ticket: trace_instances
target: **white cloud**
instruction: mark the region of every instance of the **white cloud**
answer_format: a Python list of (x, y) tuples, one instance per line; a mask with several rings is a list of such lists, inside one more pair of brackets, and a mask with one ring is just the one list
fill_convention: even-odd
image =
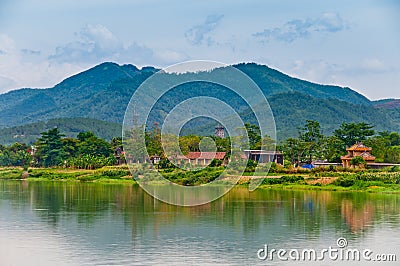
[(137, 44), (138, 43), (134, 43), (125, 48), (121, 49), (117, 57), (116, 56), (117, 60), (141, 65), (150, 63), (149, 62), (149, 61), (153, 61), (154, 54), (153, 50), (143, 45)]
[(322, 32), (334, 33), (340, 31), (345, 30), (348, 26), (338, 13), (323, 13), (322, 15), (316, 18), (297, 19), (291, 20), (287, 22), (282, 26), (269, 29), (265, 29), (261, 32), (254, 33), (253, 36), (259, 38), (264, 41), (276, 40), (285, 42), (290, 43), (298, 39), (307, 38), (314, 34)]
[(172, 64), (184, 61), (189, 59), (189, 56), (186, 54), (181, 52), (170, 50), (166, 50), (164, 51), (156, 52), (155, 57), (160, 60), (158, 61), (169, 63), (167, 64)]
[(321, 59), (322, 60), (297, 60), (288, 68), (291, 74), (298, 77), (312, 81), (325, 84), (336, 84), (340, 83), (344, 84), (352, 79), (352, 77), (359, 76), (366, 76), (377, 75), (395, 70), (394, 67), (389, 66), (379, 59), (366, 59), (352, 65), (346, 64), (341, 64), (329, 62)]
[(392, 70), (392, 68), (388, 66), (381, 60), (375, 58), (371, 58), (369, 59), (365, 59), (362, 64), (361, 69), (365, 71), (362, 72), (377, 73), (381, 73), (386, 72)]
[(3, 93), (12, 89), (16, 89), (26, 87), (32, 88), (41, 87), (49, 87), (59, 82), (67, 76), (82, 70), (82, 67), (70, 64), (65, 64), (58, 66), (53, 66), (48, 63), (46, 56), (42, 55), (41, 51), (34, 50), (26, 48), (19, 48), (15, 41), (7, 35), (3, 34), (0, 34), (0, 50), (4, 52), (0, 56), (0, 93)]
[(281, 65), (277, 67), (281, 69), (286, 69), (285, 73), (298, 78), (322, 84), (328, 84), (337, 85), (345, 87), (349, 87), (373, 99), (386, 98), (394, 97), (390, 88), (392, 80), (387, 79), (387, 74), (395, 74), (396, 70), (395, 67), (389, 65), (383, 61), (375, 58), (376, 59), (366, 59), (350, 64), (331, 62), (323, 59), (317, 60), (308, 59), (306, 60), (296, 60), (290, 65)]
[(138, 43), (134, 42), (128, 44), (124, 44), (108, 29), (104, 26), (100, 25), (88, 25), (75, 34), (76, 40), (60, 46), (56, 48), (56, 51), (50, 54), (43, 51), (18, 46), (12, 38), (4, 34), (0, 34), (0, 94), (13, 89), (17, 89), (25, 87), (30, 88), (42, 88), (51, 87), (68, 77), (104, 61), (113, 61), (119, 63), (130, 63), (139, 66), (151, 65), (162, 66), (187, 60), (188, 56), (184, 53), (169, 49), (160, 49), (156, 51)]
[(287, 68), (289, 73), (288, 74), (299, 78), (318, 83), (323, 84), (338, 84), (337, 75), (344, 71), (343, 67), (337, 64), (328, 62), (324, 60), (295, 60), (291, 66)]
[(77, 39), (74, 41), (58, 47), (56, 48), (56, 52), (49, 57), (50, 63), (92, 64), (107, 61), (113, 61), (123, 63), (132, 63), (138, 66), (161, 63), (174, 63), (179, 59), (188, 57), (183, 54), (176, 51), (168, 50), (165, 51), (161, 50), (156, 52), (152, 49), (144, 45), (134, 42), (129, 44), (125, 44), (107, 28), (102, 25), (88, 25), (79, 32), (75, 34)]
[(0, 93), (1, 93), (3, 88), (7, 88), (12, 87), (16, 85), (16, 83), (13, 79), (7, 78), (9, 77), (0, 76)]
[(91, 25), (89, 24), (78, 33), (74, 33), (78, 39), (74, 41), (62, 46), (57, 47), (55, 54), (49, 56), (50, 61), (60, 63), (67, 63), (65, 62), (74, 63), (81, 62), (92, 63), (106, 60), (110, 60), (114, 57), (119, 55), (124, 49), (122, 44), (112, 32), (102, 25)]
[(205, 43), (209, 46), (211, 46), (214, 42), (214, 40), (209, 35), (212, 31), (216, 29), (219, 24), (224, 16), (222, 15), (208, 15), (205, 20), (204, 23), (196, 25), (191, 28), (185, 32), (185, 36), (190, 43), (194, 45), (200, 45), (204, 43)]
[(0, 52), (1, 50), (3, 55), (13, 51), (15, 49), (15, 45), (14, 40), (13, 40), (8, 36), (4, 34), (0, 34)]
[(367, 58), (355, 64), (349, 65), (346, 66), (341, 72), (342, 75), (347, 76), (350, 78), (354, 76), (372, 76), (387, 73), (393, 72), (395, 69), (394, 67), (389, 65), (383, 61), (379, 59), (375, 58)]

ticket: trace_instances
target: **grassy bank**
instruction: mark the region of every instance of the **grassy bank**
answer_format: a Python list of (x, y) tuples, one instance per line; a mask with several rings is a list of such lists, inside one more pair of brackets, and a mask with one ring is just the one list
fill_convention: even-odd
[(30, 168), (27, 172), (22, 169), (23, 168), (13, 167), (0, 168), (0, 179), (25, 179), (31, 181), (53, 180), (58, 181), (71, 181), (92, 182), (115, 183), (135, 183), (127, 166), (114, 166), (112, 167), (105, 167), (94, 170), (73, 169), (65, 168)]
[[(338, 172), (333, 171), (319, 172), (308, 171), (295, 174), (270, 173), (266, 176), (261, 175), (259, 178), (265, 178), (259, 188), (266, 189), (316, 190), (337, 191), (361, 191), (383, 193), (400, 193), (400, 172), (378, 171)], [(12, 167), (0, 168), (0, 179), (25, 179), (31, 181), (53, 180), (58, 181), (118, 183), (136, 183), (133, 178), (127, 166), (113, 166), (92, 170), (88, 170), (61, 168), (31, 168), (26, 172), (22, 168)], [(216, 167), (197, 171), (190, 171), (186, 172), (178, 169), (166, 170), (161, 171), (164, 177), (178, 184), (185, 185), (197, 185), (207, 183), (218, 177), (225, 170), (220, 167)], [(239, 181), (237, 185), (244, 186), (249, 184), (252, 177), (244, 175)], [(139, 169), (134, 177), (140, 176), (141, 172)], [(155, 178), (154, 182), (158, 182)]]
[(398, 172), (393, 173), (389, 172), (367, 172), (349, 173), (325, 172), (324, 174), (296, 175), (287, 175), (275, 177), (269, 177), (264, 180), (260, 188), (274, 188), (285, 189), (308, 190), (342, 191), (359, 191), (385, 193), (400, 193), (400, 173)]

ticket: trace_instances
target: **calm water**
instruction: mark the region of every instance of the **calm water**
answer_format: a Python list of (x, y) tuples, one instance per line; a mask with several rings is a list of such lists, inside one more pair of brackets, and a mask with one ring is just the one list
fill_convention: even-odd
[[(399, 265), (400, 257), (400, 196), (362, 193), (262, 190), (250, 192), (245, 188), (236, 188), (222, 198), (210, 204), (197, 207), (178, 207), (162, 203), (147, 195), (140, 187), (128, 185), (116, 185), (80, 183), (6, 181), (0, 181), (0, 265), (191, 265), (307, 265), (311, 262), (284, 262), (276, 259), (263, 261), (257, 258), (257, 251), (267, 244), (271, 248), (288, 250), (310, 248), (321, 250), (330, 246), (337, 248), (336, 239), (344, 236), (348, 242), (347, 248), (370, 249), (375, 253), (397, 254), (397, 262), (378, 263), (381, 265)], [(343, 262), (327, 260), (314, 263), (317, 265), (337, 265)], [(345, 265), (375, 265), (375, 263), (357, 262), (344, 262)]]

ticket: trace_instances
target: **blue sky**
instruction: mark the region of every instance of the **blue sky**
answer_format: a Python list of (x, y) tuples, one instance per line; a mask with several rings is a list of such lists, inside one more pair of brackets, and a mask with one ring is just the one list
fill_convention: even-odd
[(129, 63), (139, 66), (152, 65), (161, 67), (187, 60), (213, 60), (226, 63), (255, 62), (268, 65), (290, 75), (318, 83), (348, 86), (371, 99), (390, 98), (400, 98), (400, 25), (398, 15), (400, 11), (400, 0), (326, 1), (270, 1), (266, 0), (230, 1), (124, 0), (83, 0), (79, 1), (51, 0), (0, 0), (0, 93), (23, 87), (51, 87), (67, 77), (105, 61), (113, 61), (119, 63)]

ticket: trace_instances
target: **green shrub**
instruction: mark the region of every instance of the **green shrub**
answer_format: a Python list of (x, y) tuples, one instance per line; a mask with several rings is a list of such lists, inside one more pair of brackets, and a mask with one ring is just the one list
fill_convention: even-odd
[(99, 171), (101, 176), (108, 177), (106, 178), (117, 179), (126, 176), (130, 174), (129, 170), (117, 169), (107, 169)]
[(360, 165), (364, 166), (366, 165), (366, 161), (360, 156), (355, 156), (355, 157), (351, 159), (350, 164), (354, 166), (360, 166)]
[(22, 171), (18, 169), (10, 168), (12, 169), (7, 169), (4, 171), (0, 171), (0, 179), (20, 179), (22, 174)]
[(354, 177), (339, 177), (339, 178), (335, 180), (332, 184), (337, 186), (346, 187), (350, 187), (354, 185), (356, 180)]
[(101, 177), (93, 175), (92, 175), (83, 175), (85, 176), (81, 176), (77, 178), (79, 181), (84, 182), (89, 182), (97, 179)]
[(279, 184), (283, 184), (298, 183), (302, 183), (304, 182), (304, 178), (301, 176), (283, 176), (280, 178), (266, 178), (264, 179), (262, 184), (266, 185)]

